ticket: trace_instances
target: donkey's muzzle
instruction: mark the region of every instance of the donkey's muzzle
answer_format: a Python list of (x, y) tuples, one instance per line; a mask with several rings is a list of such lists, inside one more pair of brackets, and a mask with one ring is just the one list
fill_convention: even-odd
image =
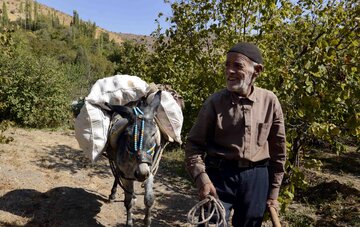
[(140, 163), (135, 171), (134, 175), (137, 180), (138, 181), (142, 182), (146, 180), (149, 177), (150, 173), (150, 168), (148, 164), (146, 163)]

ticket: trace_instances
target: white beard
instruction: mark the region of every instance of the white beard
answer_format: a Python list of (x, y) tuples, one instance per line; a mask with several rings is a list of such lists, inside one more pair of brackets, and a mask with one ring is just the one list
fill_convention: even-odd
[(241, 95), (245, 96), (247, 95), (249, 90), (252, 85), (252, 81), (251, 78), (246, 81), (247, 80), (230, 81), (226, 81), (227, 87), (228, 90), (234, 92), (235, 92)]

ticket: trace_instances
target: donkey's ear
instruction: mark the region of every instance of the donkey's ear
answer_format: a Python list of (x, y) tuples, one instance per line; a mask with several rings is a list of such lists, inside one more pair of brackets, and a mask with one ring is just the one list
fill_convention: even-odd
[(155, 113), (157, 110), (157, 109), (161, 102), (161, 90), (159, 90), (154, 96), (154, 97), (151, 103), (150, 104), (151, 111)]
[(105, 101), (105, 105), (110, 108), (110, 110), (119, 114), (123, 117), (131, 121), (135, 118), (135, 116), (131, 108), (126, 106), (117, 105), (113, 105), (106, 102)]

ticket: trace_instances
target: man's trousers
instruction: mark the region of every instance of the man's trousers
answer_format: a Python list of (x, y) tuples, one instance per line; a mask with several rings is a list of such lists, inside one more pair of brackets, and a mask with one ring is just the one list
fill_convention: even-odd
[(260, 227), (261, 225), (266, 208), (266, 204), (269, 188), (269, 180), (267, 162), (262, 163), (251, 167), (239, 167), (235, 161), (226, 161), (215, 168), (211, 166), (207, 166), (207, 172), (211, 180), (215, 187), (220, 200), (223, 204), (226, 210), (226, 216), (229, 221), (231, 210), (234, 210), (232, 217), (232, 225), (235, 227)]

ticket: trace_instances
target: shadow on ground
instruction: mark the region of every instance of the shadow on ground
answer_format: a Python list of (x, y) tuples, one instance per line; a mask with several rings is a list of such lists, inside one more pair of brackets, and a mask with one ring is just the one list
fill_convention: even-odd
[(349, 174), (360, 178), (360, 152), (354, 151), (345, 152), (338, 154), (334, 152), (327, 150), (320, 150), (314, 149), (307, 152), (309, 157), (304, 159), (312, 159), (314, 158), (321, 161), (323, 165), (321, 168), (329, 173), (337, 175), (342, 174)]
[(109, 165), (106, 158), (102, 156), (95, 163), (91, 163), (89, 159), (85, 157), (84, 152), (80, 150), (74, 149), (69, 146), (65, 145), (56, 145), (58, 146), (49, 147), (45, 149), (50, 150), (45, 154), (39, 157), (34, 163), (41, 168), (52, 169), (56, 171), (69, 171), (73, 174), (81, 170), (89, 170), (88, 176), (92, 176), (107, 177), (112, 176)]
[(333, 154), (335, 155), (328, 157), (319, 157), (319, 161), (320, 159), (324, 164), (323, 169), (324, 169), (328, 170), (334, 174), (338, 174), (342, 172), (344, 173), (351, 174), (355, 176), (360, 177), (360, 152), (349, 152), (351, 153), (346, 153), (338, 155)]
[[(165, 159), (161, 159), (159, 170), (155, 176), (154, 182), (162, 185), (159, 187), (154, 186), (155, 202), (152, 212), (152, 222), (151, 226), (162, 227), (166, 227), (185, 226), (187, 222), (187, 214), (192, 207), (198, 202), (195, 190), (186, 179), (177, 175), (173, 168), (168, 168), (169, 164)], [(139, 208), (140, 204), (143, 206), (143, 200), (141, 196), (137, 200), (133, 210), (134, 216), (134, 226), (142, 226), (143, 220), (145, 213), (144, 208)], [(136, 193), (143, 194), (145, 189), (141, 187), (137, 188)], [(125, 223), (121, 223), (117, 226), (124, 227)], [(118, 187), (119, 193), (123, 193), (122, 189)]]
[[(70, 188), (63, 187), (53, 189), (45, 193), (41, 193), (37, 191), (28, 189), (10, 191), (0, 199), (0, 208), (14, 214), (33, 219), (25, 226), (104, 226), (96, 222), (95, 217), (100, 212), (101, 206), (100, 200), (104, 201), (108, 198), (103, 198), (91, 192), (78, 188)], [(189, 180), (177, 171), (182, 167), (182, 162), (176, 163), (161, 159), (159, 170), (155, 177), (155, 182), (162, 183), (165, 187), (165, 191), (155, 189), (156, 200), (152, 215), (152, 226), (183, 226), (187, 222), (186, 217), (188, 212), (197, 202), (194, 189)], [(84, 156), (83, 151), (64, 145), (59, 145), (45, 148), (47, 153), (38, 157), (34, 164), (42, 168), (51, 169), (55, 171), (64, 171), (72, 174), (84, 171), (90, 176), (97, 176), (105, 178), (112, 177), (109, 165), (106, 158), (102, 157), (93, 164)], [(141, 226), (143, 222), (144, 210), (135, 205), (134, 210), (134, 222), (135, 226)], [(156, 203), (161, 207), (165, 207), (165, 209), (157, 209)], [(126, 226), (123, 222), (116, 226)], [(142, 187), (138, 193), (144, 193)], [(123, 193), (121, 188), (118, 188), (119, 193)], [(87, 201), (84, 203), (79, 203), (79, 201)], [(116, 201), (121, 203), (123, 207), (123, 201)], [(143, 201), (137, 201), (137, 203), (143, 203)], [(176, 167), (177, 169), (168, 167)]]
[(158, 196), (157, 202), (166, 206), (166, 210), (159, 210), (154, 213), (153, 220), (154, 226), (169, 226), (169, 223), (175, 223), (170, 226), (183, 226), (187, 221), (187, 214), (192, 207), (198, 201), (191, 197), (177, 194), (175, 195), (167, 195), (162, 197)]
[(317, 221), (315, 226), (347, 226), (352, 223), (354, 224), (350, 226), (356, 226), (355, 223), (360, 223), (360, 191), (355, 188), (340, 183), (336, 180), (328, 182), (323, 182), (311, 187), (297, 195), (297, 199), (312, 205), (316, 207), (317, 212), (316, 213), (321, 218)]
[[(162, 227), (168, 227), (185, 226), (187, 222), (187, 214), (192, 207), (196, 201), (192, 198), (185, 196), (176, 194), (170, 195), (165, 195), (160, 192), (155, 192), (156, 198), (155, 204), (151, 211), (152, 222), (151, 226)], [(133, 208), (133, 218), (134, 226), (142, 226), (145, 215), (145, 208), (139, 208), (139, 204), (144, 202), (141, 200), (137, 200), (135, 205)], [(121, 227), (126, 227), (125, 223), (120, 223), (116, 226)], [(165, 207), (164, 209), (160, 209), (157, 207)], [(122, 204), (119, 206), (123, 206), (123, 202)], [(125, 212), (125, 208), (120, 208), (124, 209)]]
[[(26, 218), (32, 218), (25, 226), (27, 227), (38, 226), (77, 226), (86, 226), (93, 227), (104, 226), (96, 222), (95, 216), (100, 212), (101, 206), (100, 201), (105, 201), (105, 198), (80, 188), (62, 187), (54, 188), (44, 193), (42, 193), (32, 189), (21, 189), (10, 191), (0, 198), (0, 209), (7, 212)], [(5, 223), (0, 221), (0, 226), (12, 226), (12, 223)]]
[[(160, 164), (159, 171), (155, 177), (155, 182), (160, 182), (167, 188), (164, 190), (168, 190), (172, 192), (176, 192), (176, 194), (162, 194), (162, 192), (155, 190), (156, 198), (156, 203), (161, 204), (167, 208), (163, 210), (155, 210), (153, 217), (153, 226), (184, 226), (185, 223), (187, 223), (187, 214), (192, 207), (198, 202), (197, 198), (197, 194), (195, 189), (187, 177), (184, 177), (184, 174), (179, 170), (184, 162), (174, 163), (174, 160), (170, 161), (166, 159), (162, 159)], [(169, 225), (170, 222), (173, 225)]]

